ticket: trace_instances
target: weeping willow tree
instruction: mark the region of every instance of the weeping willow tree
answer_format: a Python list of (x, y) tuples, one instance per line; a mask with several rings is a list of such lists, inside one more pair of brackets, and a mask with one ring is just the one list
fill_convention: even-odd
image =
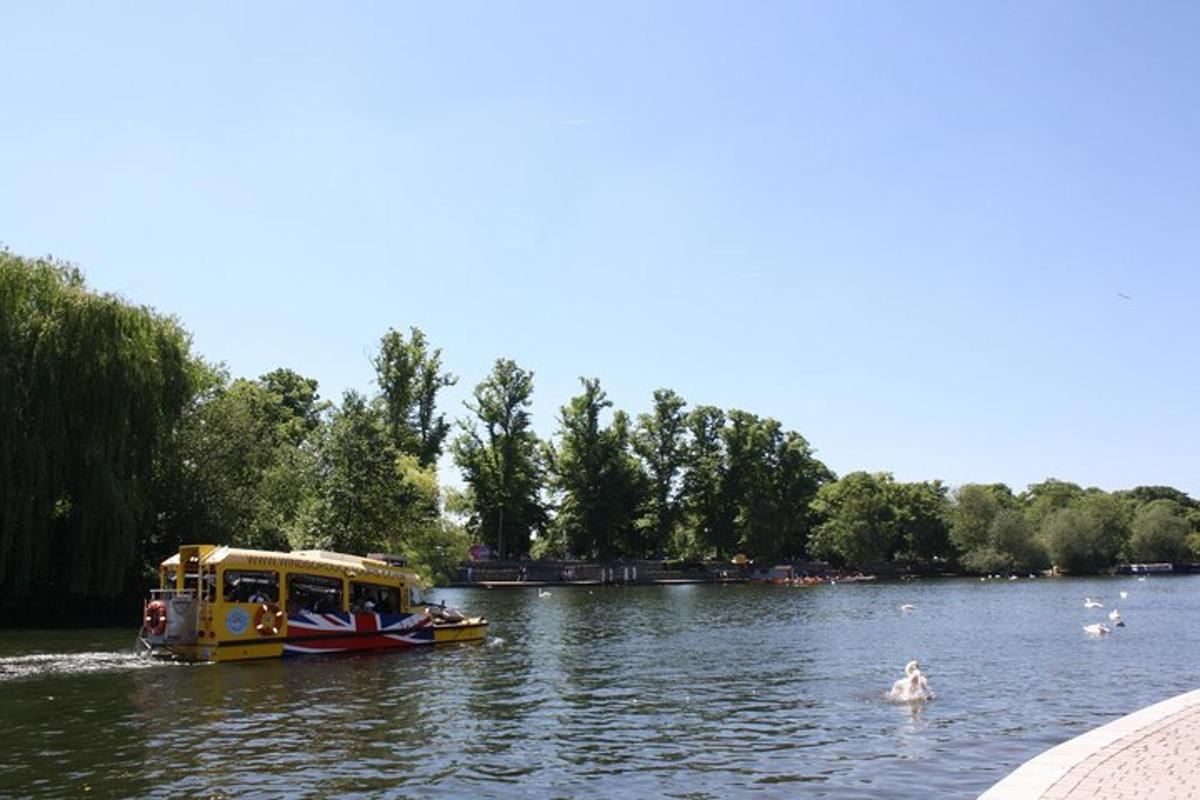
[(0, 249), (0, 606), (20, 607), (33, 599), (74, 602), (120, 595), (140, 565), (139, 541), (154, 515), (151, 483), (157, 446), (193, 391), (187, 334), (173, 321), (110, 296), (89, 292), (78, 269), (52, 260), (30, 260)]

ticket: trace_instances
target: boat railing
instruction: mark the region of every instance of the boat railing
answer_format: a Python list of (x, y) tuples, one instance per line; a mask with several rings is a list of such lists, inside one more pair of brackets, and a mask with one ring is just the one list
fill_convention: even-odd
[(150, 590), (150, 602), (160, 602), (165, 608), (165, 620), (158, 629), (152, 632), (146, 637), (149, 644), (156, 645), (189, 644), (196, 642), (196, 636), (203, 600), (194, 589), (163, 588)]

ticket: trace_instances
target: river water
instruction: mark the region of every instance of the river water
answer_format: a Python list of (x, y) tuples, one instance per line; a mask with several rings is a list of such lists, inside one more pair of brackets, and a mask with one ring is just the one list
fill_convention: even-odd
[[(144, 662), (130, 654), (134, 630), (0, 631), (0, 796), (118, 796), (673, 797), (971, 798), (1019, 764), (1048, 747), (1126, 713), (1200, 685), (1200, 577), (1002, 580), (944, 580), (799, 588), (709, 585), (629, 588), (555, 588), (543, 599), (533, 590), (439, 590), (434, 596), (493, 620), (488, 643), (379, 655), (325, 656), (219, 665), (173, 665)], [(920, 706), (889, 704), (883, 695), (910, 659), (920, 659), (937, 699)], [(1090, 638), (1081, 630), (1117, 605), (1128, 625), (1104, 638)], [(1106, 604), (1104, 611), (1083, 609), (1088, 594)]]

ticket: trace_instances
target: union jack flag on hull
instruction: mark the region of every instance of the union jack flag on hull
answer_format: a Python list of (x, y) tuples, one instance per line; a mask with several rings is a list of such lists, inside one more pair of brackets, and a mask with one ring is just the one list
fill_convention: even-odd
[(332, 653), (356, 650), (373, 650), (434, 644), (434, 633), (430, 617), (424, 614), (411, 613), (391, 614), (334, 612), (329, 614), (301, 611), (288, 616), (286, 637), (283, 656), (322, 653)]

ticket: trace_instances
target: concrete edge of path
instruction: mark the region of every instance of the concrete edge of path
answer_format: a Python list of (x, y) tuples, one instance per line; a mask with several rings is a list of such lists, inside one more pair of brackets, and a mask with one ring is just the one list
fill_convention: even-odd
[(1193, 690), (1149, 706), (1055, 746), (1026, 762), (981, 795), (978, 800), (1022, 800), (1041, 797), (1074, 767), (1102, 749), (1167, 717), (1200, 703), (1200, 690)]

